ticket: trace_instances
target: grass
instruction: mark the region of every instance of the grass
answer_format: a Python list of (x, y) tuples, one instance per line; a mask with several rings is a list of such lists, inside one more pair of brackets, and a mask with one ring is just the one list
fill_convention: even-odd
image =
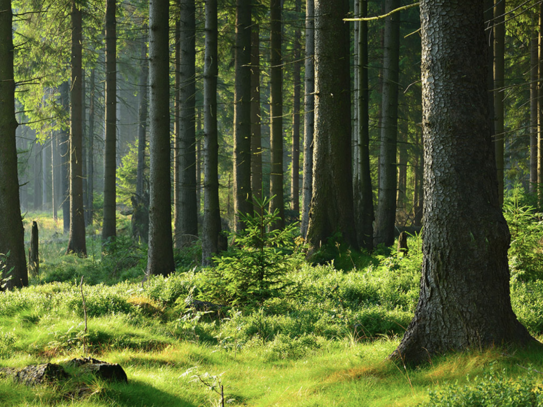
[[(62, 363), (84, 354), (83, 342), (87, 344), (91, 355), (99, 359), (121, 364), (129, 376), (129, 384), (108, 383), (86, 376), (74, 378), (65, 383), (28, 387), (15, 383), (9, 378), (0, 378), (0, 406), (219, 406), (218, 385), (223, 384), (226, 398), (234, 406), (413, 406), (430, 401), (429, 389), (443, 392), (432, 398), (434, 405), (462, 405), (458, 404), (439, 404), (434, 401), (462, 391), (464, 401), (474, 397), (475, 391), (503, 379), (507, 388), (521, 388), (521, 381), (534, 375), (540, 384), (543, 367), (543, 352), (533, 349), (517, 350), (495, 349), (457, 353), (435, 358), (427, 365), (412, 369), (386, 359), (395, 348), (412, 316), (417, 299), (420, 264), (420, 240), (411, 239), (411, 255), (404, 259), (393, 252), (371, 257), (361, 254), (340, 253), (349, 263), (364, 264), (364, 268), (351, 271), (336, 270), (332, 264), (312, 266), (305, 264), (290, 272), (289, 277), (298, 284), (297, 296), (267, 300), (257, 309), (228, 309), (220, 320), (213, 315), (189, 310), (184, 300), (201, 294), (204, 271), (191, 270), (190, 257), (178, 254), (180, 268), (170, 278), (154, 277), (142, 285), (140, 281), (145, 251), (121, 236), (117, 244), (104, 251), (97, 243), (94, 257), (82, 258), (63, 255), (63, 237), (54, 238), (57, 225), (44, 215), (32, 215), (41, 222), (42, 252), (41, 274), (31, 279), (33, 285), (22, 290), (0, 294), (0, 367), (17, 367), (46, 362)], [(539, 281), (522, 282), (512, 279), (512, 303), (519, 318), (537, 338), (543, 339), (543, 284)], [(82, 274), (88, 284), (83, 285), (89, 317), (87, 334), (83, 328), (83, 309), (79, 284)], [(531, 391), (536, 387), (529, 383), (523, 387)], [(478, 375), (482, 382), (472, 381)], [(537, 404), (508, 404), (518, 406)]]

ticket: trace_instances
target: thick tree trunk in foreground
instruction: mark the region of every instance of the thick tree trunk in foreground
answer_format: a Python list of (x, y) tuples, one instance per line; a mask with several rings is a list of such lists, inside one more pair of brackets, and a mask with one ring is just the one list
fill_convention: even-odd
[(251, 0), (237, 0), (236, 6), (235, 51), (235, 80), (234, 113), (234, 203), (235, 230), (240, 231), (245, 228), (240, 218), (240, 214), (252, 214), (251, 177), (251, 69)]
[(67, 253), (73, 253), (83, 256), (87, 256), (83, 197), (82, 150), (83, 142), (83, 102), (82, 91), (83, 75), (82, 66), (82, 12), (78, 7), (74, 0), (72, 2), (72, 32), (71, 87), (71, 111), (70, 152), (70, 229)]
[(435, 353), (505, 344), (526, 344), (532, 340), (526, 329), (520, 324), (511, 308), (507, 254), (510, 238), (507, 225), (502, 215), (498, 199), (496, 168), (488, 117), (488, 90), (486, 84), (487, 68), (483, 17), (484, 1), (462, 0), (447, 1), (423, 0), (420, 5), (422, 28), (422, 64), (423, 120), (425, 150), (423, 266), (420, 295), (414, 317), (407, 330), (401, 343), (392, 356), (414, 363), (425, 360)]
[(304, 106), (305, 110), (304, 117), (304, 155), (303, 170), (302, 193), (301, 235), (302, 237), (306, 238), (309, 221), (309, 215), (312, 193), (313, 165), (313, 144), (314, 122), (314, 104), (315, 100), (314, 91), (314, 29), (315, 25), (314, 18), (314, 0), (306, 0), (306, 7), (305, 34), (305, 87)]
[(202, 265), (211, 265), (211, 257), (219, 252), (219, 237), (221, 230), (218, 183), (218, 145), (217, 122), (217, 77), (218, 73), (217, 48), (217, 0), (207, 0), (205, 7), (206, 18), (205, 25), (206, 36), (205, 41), (204, 84), (204, 198), (204, 215), (202, 237)]
[(150, 191), (149, 218), (149, 243), (147, 271), (147, 275), (167, 275), (175, 271), (175, 265), (173, 255), (173, 247), (171, 217), (170, 145), (169, 90), (169, 0), (151, 0), (149, 4), (149, 47), (150, 67), (149, 71), (150, 93)]
[(106, 7), (105, 39), (106, 45), (105, 55), (106, 61), (105, 102), (105, 143), (104, 166), (104, 198), (102, 240), (116, 237), (116, 171), (117, 139), (116, 135), (117, 119), (117, 93), (116, 84), (117, 78), (116, 55), (116, 21), (115, 17), (116, 9), (116, 0), (107, 0)]
[[(11, 0), (0, 0), (0, 130), (0, 253), (4, 254), (10, 253), (7, 258), (1, 257), (0, 261), (5, 267), (0, 278), (11, 277), (6, 286), (7, 290), (28, 285), (28, 278), (24, 242), (24, 233), (20, 208), (17, 163), (16, 134), (17, 122), (15, 116), (15, 107), (14, 96), (15, 88), (13, 62), (12, 21)], [(11, 270), (10, 275), (5, 274)]]
[(350, 85), (349, 36), (349, 26), (342, 21), (349, 11), (347, 1), (336, 2), (331, 0), (316, 0), (315, 5), (315, 116), (313, 191), (307, 240), (313, 253), (336, 232), (341, 232), (344, 240), (354, 248), (358, 248), (354, 218), (351, 157)]

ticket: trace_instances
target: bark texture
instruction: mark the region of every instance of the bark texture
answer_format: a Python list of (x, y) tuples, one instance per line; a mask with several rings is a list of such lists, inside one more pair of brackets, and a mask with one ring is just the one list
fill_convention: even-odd
[[(70, 163), (69, 148), (69, 133), (66, 127), (62, 127), (60, 131), (60, 138), (59, 143), (61, 167), (60, 169), (61, 177), (61, 198), (63, 217), (63, 229), (64, 233), (68, 233), (70, 228), (70, 207), (69, 188), (70, 176), (69, 167)], [(70, 87), (68, 82), (63, 82), (59, 88), (62, 106), (65, 113), (69, 112), (69, 91)]]
[(10, 0), (0, 0), (0, 130), (0, 253), (5, 254), (9, 253), (8, 258), (2, 257), (0, 261), (6, 265), (0, 278), (9, 277), (5, 274), (11, 270), (10, 279), (7, 283), (6, 288), (11, 289), (28, 285), (28, 278), (24, 242), (24, 233), (20, 208), (17, 163), (16, 136), (17, 123), (15, 115), (15, 107), (14, 96), (15, 88), (13, 62), (13, 54), (14, 50), (12, 38), (12, 12)]
[(507, 344), (526, 344), (532, 340), (526, 329), (520, 324), (511, 308), (507, 254), (510, 238), (508, 228), (501, 212), (498, 199), (496, 169), (488, 117), (488, 102), (486, 48), (483, 19), (484, 2), (469, 0), (423, 0), (421, 4), (422, 46), (423, 127), (425, 148), (423, 265), (419, 299), (414, 317), (407, 330), (401, 343), (392, 356), (401, 358), (408, 362), (419, 362), (441, 352)]
[(73, 0), (72, 3), (72, 19), (71, 86), (70, 97), (71, 100), (70, 141), (70, 229), (67, 253), (74, 253), (81, 256), (87, 256), (84, 212), (83, 189), (82, 159), (83, 135), (83, 103), (82, 86), (83, 82), (82, 59), (82, 45), (83, 41), (82, 28), (82, 12), (78, 7), (77, 3)]
[[(148, 103), (148, 88), (149, 62), (147, 58), (147, 48), (146, 39), (142, 40), (141, 61), (141, 69), (139, 83), (139, 114), (138, 137), (138, 157), (137, 170), (136, 191), (136, 195), (142, 197), (146, 191), (144, 183), (145, 161), (146, 140), (147, 136)], [(147, 26), (143, 28), (146, 30)]]
[(503, 204), (504, 191), (505, 143), (505, 111), (504, 100), (505, 94), (502, 88), (504, 87), (505, 49), (505, 25), (504, 21), (506, 0), (495, 0), (494, 15), (494, 102), (495, 124), (495, 139), (494, 137), (496, 159), (498, 188), (498, 194), (500, 206)]
[(315, 6), (315, 125), (313, 181), (313, 191), (307, 240), (311, 251), (315, 251), (330, 237), (337, 232), (341, 232), (345, 241), (354, 248), (358, 247), (354, 220), (351, 157), (350, 83), (349, 36), (349, 26), (342, 22), (349, 10), (347, 1), (316, 0)]
[(170, 144), (169, 91), (169, 4), (168, 0), (151, 0), (149, 4), (149, 45), (150, 67), (149, 73), (150, 89), (150, 192), (149, 219), (149, 243), (147, 271), (147, 275), (167, 275), (175, 271), (175, 265), (173, 257), (173, 245), (171, 219)]
[(105, 55), (106, 63), (105, 98), (105, 143), (104, 166), (104, 198), (102, 240), (116, 237), (116, 192), (117, 138), (116, 134), (117, 118), (117, 83), (116, 48), (116, 21), (115, 17), (116, 9), (116, 0), (107, 0), (106, 5), (105, 41), (106, 45)]
[[(537, 143), (538, 135), (538, 43), (537, 30), (534, 28), (532, 32), (532, 38), (530, 42), (530, 128), (530, 192), (534, 194), (537, 190), (537, 184), (538, 180), (537, 169), (538, 145)], [(536, 27), (536, 19), (534, 16), (533, 21), (533, 26)]]
[[(291, 185), (291, 210), (293, 210), (297, 219), (299, 215), (300, 205), (299, 195), (300, 185), (299, 167), (300, 161), (300, 107), (301, 103), (300, 99), (301, 89), (301, 29), (296, 26), (294, 36), (294, 59), (293, 82), (294, 89), (293, 92), (293, 106), (292, 129), (292, 162)], [(295, 10), (297, 14), (301, 11), (301, 0), (296, 0), (295, 5)]]
[(95, 69), (92, 69), (90, 79), (90, 92), (89, 115), (89, 124), (88, 145), (87, 152), (88, 156), (87, 177), (87, 206), (86, 204), (87, 217), (89, 224), (92, 225), (94, 216), (93, 207), (94, 181), (94, 137), (95, 129), (94, 131), (95, 111)]
[[(251, 192), (253, 197), (262, 200), (262, 156), (261, 123), (260, 83), (260, 32), (259, 25), (255, 23), (252, 28), (251, 37)], [(260, 207), (256, 204), (252, 207), (255, 211), (260, 212)]]

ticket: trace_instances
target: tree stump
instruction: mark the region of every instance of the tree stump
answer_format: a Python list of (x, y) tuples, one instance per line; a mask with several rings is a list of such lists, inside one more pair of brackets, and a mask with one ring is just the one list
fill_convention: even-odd
[(87, 357), (85, 358), (77, 358), (70, 361), (69, 364), (77, 368), (81, 371), (91, 373), (101, 378), (106, 381), (111, 381), (128, 382), (127, 376), (123, 368), (118, 364), (114, 364), (98, 360), (91, 357)]
[(31, 234), (31, 239), (29, 251), (29, 264), (30, 272), (32, 276), (39, 276), (39, 235), (37, 222), (33, 221), (32, 225)]
[(408, 250), (407, 240), (408, 236), (406, 232), (402, 231), (399, 236), (398, 239), (397, 251), (405, 256), (408, 254)]
[(23, 383), (27, 385), (34, 385), (41, 384), (45, 382), (58, 381), (69, 377), (62, 366), (55, 364), (47, 363), (47, 364), (27, 366), (23, 368), (4, 368), (0, 369), (0, 377), (4, 375), (12, 376), (15, 381)]

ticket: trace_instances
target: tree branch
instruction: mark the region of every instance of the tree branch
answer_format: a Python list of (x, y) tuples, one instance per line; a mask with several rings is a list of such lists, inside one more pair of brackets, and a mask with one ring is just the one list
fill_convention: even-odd
[(419, 6), (420, 3), (417, 2), (412, 4), (400, 7), (393, 10), (386, 14), (381, 15), (372, 17), (358, 18), (346, 18), (342, 20), (344, 21), (372, 21), (382, 19), (387, 17), (397, 12), (408, 9), (414, 7)]

